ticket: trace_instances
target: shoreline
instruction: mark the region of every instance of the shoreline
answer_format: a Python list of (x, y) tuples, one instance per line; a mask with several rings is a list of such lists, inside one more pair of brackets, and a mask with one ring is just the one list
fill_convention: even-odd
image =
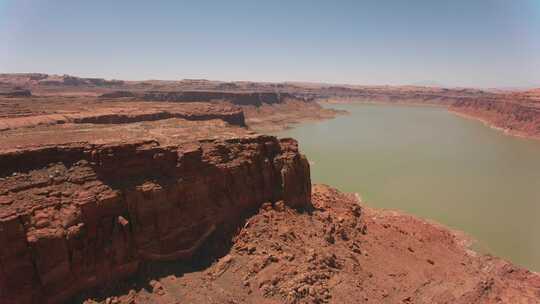
[[(540, 273), (540, 270), (534, 270), (525, 265), (518, 264), (507, 257), (499, 255), (487, 244), (463, 230), (439, 222), (431, 218), (427, 218), (419, 215), (409, 213), (401, 209), (387, 208), (379, 208), (368, 204), (369, 208), (386, 212), (394, 213), (404, 216), (409, 216), (423, 222), (438, 228), (443, 229), (454, 235), (460, 242), (462, 249), (473, 255), (490, 256), (495, 257), (522, 268), (535, 273)], [(388, 105), (393, 106), (398, 105), (411, 106), (415, 107), (419, 106), (438, 107), (444, 107), (449, 112), (453, 114), (467, 119), (476, 120), (488, 127), (502, 132), (506, 135), (532, 140), (538, 140), (538, 138), (523, 135), (519, 133), (513, 133), (508, 130), (494, 126), (490, 122), (483, 118), (464, 114), (453, 110), (449, 107), (444, 105), (429, 105), (414, 103), (403, 104), (374, 102), (334, 102), (318, 101), (322, 106), (326, 104), (330, 105), (337, 104), (380, 105)], [(293, 125), (285, 129), (292, 129), (297, 127)], [(359, 197), (361, 202), (361, 194), (354, 193)], [(316, 121), (321, 121), (325, 119), (320, 119)], [(363, 202), (364, 206), (367, 203)]]
[[(354, 197), (356, 198), (358, 203), (362, 205), (366, 209), (376, 214), (383, 214), (387, 216), (407, 217), (436, 229), (443, 230), (451, 234), (455, 239), (459, 241), (460, 248), (473, 256), (490, 254), (488, 253), (482, 253), (472, 247), (479, 242), (478, 240), (464, 231), (459, 229), (450, 227), (435, 220), (430, 218), (427, 218), (413, 214), (403, 210), (391, 208), (383, 208), (372, 206), (368, 203), (363, 201), (359, 193), (354, 193)], [(507, 261), (505, 258), (497, 256), (496, 257)], [(518, 266), (526, 269), (525, 267), (518, 265)], [(507, 262), (514, 263), (509, 261)]]
[(378, 101), (333, 101), (321, 101), (321, 103), (325, 103), (330, 105), (335, 104), (348, 104), (371, 105), (405, 106), (422, 107), (435, 107), (446, 108), (447, 111), (458, 116), (469, 119), (479, 121), (489, 128), (499, 131), (508, 136), (512, 136), (529, 140), (540, 141), (540, 136), (529, 135), (525, 132), (517, 130), (513, 130), (497, 126), (492, 122), (488, 119), (478, 116), (461, 112), (454, 109), (449, 105), (443, 104), (428, 103), (410, 102), (400, 102)]
[[(299, 212), (278, 204), (265, 204), (245, 222), (233, 239), (230, 247), (202, 269), (178, 271), (176, 264), (148, 265), (142, 276), (125, 283), (120, 282), (112, 291), (102, 288), (82, 295), (77, 303), (88, 300), (106, 303), (112, 299), (119, 303), (144, 302), (160, 303), (164, 299), (179, 302), (207, 303), (209, 297), (220, 303), (253, 303), (357, 303), (359, 299), (371, 303), (451, 303), (528, 303), (538, 298), (540, 275), (499, 257), (478, 254), (467, 249), (463, 236), (442, 226), (408, 214), (366, 206), (354, 193), (345, 193), (324, 184), (312, 184), (312, 212)], [(152, 288), (144, 289), (150, 280)]]
[(404, 106), (425, 107), (447, 107), (447, 105), (440, 104), (434, 103), (410, 102), (403, 102), (381, 101), (350, 101), (328, 100), (320, 100), (322, 101), (318, 101), (318, 102), (330, 104), (350, 104), (373, 105), (381, 105), (400, 106)]
[(491, 129), (497, 130), (505, 135), (529, 140), (540, 141), (540, 136), (533, 136), (522, 132), (500, 127), (497, 126), (487, 119), (472, 115), (461, 112), (448, 108), (448, 112), (465, 119), (475, 120), (480, 122), (487, 127)]
[[(246, 123), (249, 129), (262, 134), (273, 134), (277, 132), (281, 132), (287, 130), (292, 129), (304, 123), (314, 123), (336, 118), (342, 115), (349, 115), (350, 113), (344, 110), (323, 107), (318, 103), (316, 103), (316, 107), (311, 106), (305, 108), (305, 111), (310, 111), (307, 113), (296, 108), (290, 109), (285, 108), (279, 109), (273, 109), (266, 113), (261, 113), (250, 111), (246, 112)], [(280, 111), (290, 111), (285, 115), (281, 115)], [(281, 106), (287, 107), (287, 105), (285, 104)]]
[[(480, 252), (472, 247), (479, 242), (478, 240), (464, 231), (459, 229), (450, 227), (439, 222), (433, 219), (423, 217), (415, 215), (403, 210), (391, 208), (383, 208), (372, 206), (363, 200), (361, 194), (357, 192), (353, 193), (353, 194), (358, 204), (362, 205), (366, 211), (376, 214), (382, 214), (386, 216), (392, 216), (409, 218), (413, 220), (429, 226), (429, 227), (445, 231), (451, 234), (458, 242), (459, 247), (464, 251), (471, 256), (485, 255), (489, 253)], [(511, 263), (514, 263), (501, 257), (497, 256), (496, 257)], [(528, 269), (520, 265), (519, 266), (535, 273), (537, 272)]]

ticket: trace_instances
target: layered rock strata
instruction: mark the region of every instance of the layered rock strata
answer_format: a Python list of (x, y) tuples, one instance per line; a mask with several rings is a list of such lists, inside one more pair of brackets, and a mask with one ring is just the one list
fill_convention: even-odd
[[(13, 115), (13, 113), (7, 113), (6, 117), (0, 120), (0, 131), (45, 125), (45, 126), (67, 124), (123, 124), (144, 121), (155, 121), (174, 118), (179, 118), (192, 121), (205, 121), (215, 119), (222, 120), (232, 125), (244, 127), (245, 123), (244, 113), (241, 108), (229, 105), (212, 104), (199, 102), (187, 104), (155, 103), (110, 103), (80, 104), (75, 108), (78, 102), (71, 101), (71, 104), (64, 108), (62, 103), (56, 104), (45, 104), (45, 109), (40, 113), (24, 112), (19, 115)], [(5, 111), (9, 111), (10, 107), (19, 110), (25, 107), (33, 107), (36, 112), (37, 102), (29, 101), (21, 101), (17, 104), (13, 102), (6, 102), (4, 110), (0, 110), (0, 115)]]
[(136, 283), (119, 284), (114, 292), (99, 292), (83, 297), (74, 303), (96, 304), (117, 303), (121, 304), (140, 303), (330, 303), (456, 303), (460, 304), (523, 303), (538, 303), (540, 296), (540, 276), (497, 258), (476, 254), (465, 247), (466, 240), (463, 235), (440, 226), (399, 212), (369, 208), (353, 194), (346, 194), (324, 185), (314, 185), (312, 196), (313, 211), (300, 213), (279, 202), (272, 204), (263, 204), (258, 213), (252, 216), (234, 237), (232, 248), (215, 262), (202, 269), (186, 271), (174, 263), (152, 264), (152, 275), (142, 278)]
[(0, 303), (57, 303), (82, 290), (116, 280), (133, 274), (143, 260), (172, 260), (190, 257), (210, 235), (239, 224), (243, 217), (258, 209), (262, 203), (282, 200), (291, 207), (304, 208), (310, 201), (309, 163), (298, 151), (296, 142), (267, 136), (250, 136), (223, 140), (207, 140), (164, 146), (155, 141), (139, 141), (117, 144), (74, 144), (0, 153), (0, 208)]
[(449, 110), (462, 115), (480, 120), (491, 126), (501, 129), (509, 134), (540, 139), (540, 107), (533, 104), (512, 102), (507, 100), (487, 100), (463, 99), (452, 103)]
[(170, 101), (181, 102), (200, 101), (225, 100), (237, 105), (249, 105), (260, 106), (263, 104), (275, 104), (284, 102), (285, 99), (297, 99), (289, 94), (283, 94), (272, 92), (243, 92), (239, 93), (235, 92), (211, 91), (170, 91), (166, 92), (160, 91), (150, 91), (143, 94), (143, 99), (150, 101)]
[[(309, 205), (311, 189), (308, 161), (299, 153), (296, 141), (255, 134), (245, 128), (243, 112), (235, 106), (200, 103), (111, 103), (80, 100), (76, 103), (68, 99), (63, 103), (49, 103), (34, 98), (28, 101), (7, 101), (1, 119), (0, 142), (0, 303), (60, 303), (77, 293), (95, 286), (103, 286), (133, 275), (143, 262), (178, 260), (188, 259), (210, 242), (227, 239), (221, 236), (231, 232), (264, 203), (281, 201), (293, 208), (302, 209)], [(43, 116), (56, 118), (44, 123)]]

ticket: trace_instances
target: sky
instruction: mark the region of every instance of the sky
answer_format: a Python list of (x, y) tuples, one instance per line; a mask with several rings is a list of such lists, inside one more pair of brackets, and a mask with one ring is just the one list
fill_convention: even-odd
[(472, 87), (519, 87), (540, 86), (540, 0), (462, 0), (444, 1), (424, 0), (322, 1), (282, 0), (210, 1), (78, 1), (0, 0), (0, 73), (35, 72), (128, 80), (202, 78), (217, 80), (284, 81), (319, 82), (375, 85), (432, 84)]

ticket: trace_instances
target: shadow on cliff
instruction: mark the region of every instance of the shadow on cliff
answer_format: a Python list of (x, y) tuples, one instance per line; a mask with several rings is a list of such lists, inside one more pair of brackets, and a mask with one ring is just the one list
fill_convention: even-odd
[(220, 226), (189, 259), (163, 262), (159, 261), (144, 261), (139, 264), (138, 272), (130, 278), (116, 282), (107, 286), (100, 286), (82, 293), (74, 297), (69, 303), (85, 303), (86, 300), (91, 299), (100, 302), (104, 301), (108, 298), (126, 295), (132, 290), (138, 293), (143, 290), (150, 293), (153, 291), (152, 282), (170, 276), (178, 278), (182, 277), (186, 274), (203, 271), (213, 265), (213, 263), (229, 253), (232, 247), (234, 237), (245, 223), (254, 213), (252, 212), (243, 217), (240, 225), (233, 227)]
[[(142, 291), (152, 293), (154, 288), (152, 282), (171, 276), (178, 278), (183, 277), (184, 275), (196, 272), (202, 272), (209, 268), (221, 258), (229, 254), (234, 244), (234, 239), (248, 222), (251, 217), (258, 213), (263, 206), (259, 208), (246, 211), (239, 220), (235, 221), (238, 225), (233, 225), (221, 224), (198, 249), (190, 259), (163, 262), (157, 261), (145, 261), (140, 264), (137, 273), (131, 277), (106, 286), (100, 286), (77, 295), (68, 303), (88, 303), (87, 300), (92, 299), (101, 303), (108, 298), (118, 297), (128, 295), (132, 290), (138, 293)], [(311, 204), (301, 209), (297, 209), (298, 212), (311, 215), (316, 208)]]

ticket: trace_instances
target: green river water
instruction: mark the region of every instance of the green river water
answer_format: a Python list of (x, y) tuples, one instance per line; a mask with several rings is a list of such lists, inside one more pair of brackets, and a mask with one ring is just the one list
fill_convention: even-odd
[(443, 108), (410, 106), (348, 104), (323, 106), (347, 110), (351, 114), (320, 122), (303, 124), (276, 134), (281, 137), (288, 136), (298, 140), (302, 151), (311, 162), (312, 182), (330, 184), (343, 191), (360, 193), (365, 203), (374, 207), (396, 209), (441, 223), (449, 227), (463, 231), (477, 241), (475, 249), (502, 257), (534, 271), (540, 271), (540, 141), (513, 137), (485, 126), (481, 122), (456, 116)]

